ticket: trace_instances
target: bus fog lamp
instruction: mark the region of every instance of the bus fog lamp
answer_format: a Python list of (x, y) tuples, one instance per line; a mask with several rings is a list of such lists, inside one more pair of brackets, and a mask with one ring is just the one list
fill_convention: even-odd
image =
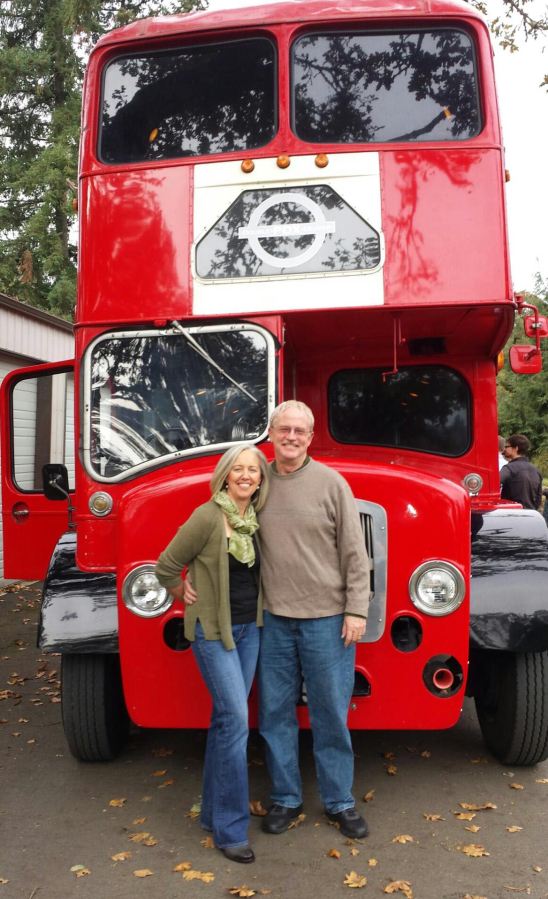
[(478, 474), (474, 473), (470, 473), (464, 477), (462, 482), (463, 486), (467, 489), (470, 495), (474, 495), (478, 494), (481, 489), (483, 485), (483, 481), (482, 477)]
[(138, 567), (126, 577), (122, 590), (123, 601), (128, 609), (135, 614), (142, 617), (152, 617), (160, 615), (170, 607), (173, 601), (173, 597), (169, 595), (166, 589), (161, 586), (155, 574), (153, 566), (147, 565)]
[(113, 509), (113, 501), (111, 496), (103, 490), (92, 495), (89, 500), (89, 508), (92, 513), (98, 517), (106, 516)]
[(460, 572), (450, 563), (432, 561), (422, 565), (415, 571), (410, 580), (409, 587), (409, 593), (411, 600), (417, 608), (429, 615), (436, 616), (443, 616), (449, 614), (457, 609), (463, 601), (465, 594), (465, 582)]

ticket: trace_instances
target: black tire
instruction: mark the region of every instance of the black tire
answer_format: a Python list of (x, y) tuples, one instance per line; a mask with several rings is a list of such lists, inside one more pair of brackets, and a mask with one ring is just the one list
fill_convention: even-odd
[(548, 756), (548, 652), (518, 653), (488, 651), (479, 653), (477, 660), (478, 666), (474, 676), (476, 709), (485, 744), (502, 763), (509, 765), (532, 765), (544, 761)]
[(62, 683), (62, 713), (64, 732), (71, 754), (81, 761), (110, 761), (117, 756), (128, 735), (130, 722), (124, 699), (119, 658), (118, 654), (63, 654), (62, 659), (61, 679)]

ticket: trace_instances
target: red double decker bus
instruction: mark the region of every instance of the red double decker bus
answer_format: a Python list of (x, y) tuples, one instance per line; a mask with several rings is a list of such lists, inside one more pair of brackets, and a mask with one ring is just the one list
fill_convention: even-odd
[[(75, 363), (20, 370), (6, 378), (3, 389), (3, 509), (7, 576), (46, 577), (39, 637), (41, 650), (62, 652), (63, 718), (70, 749), (81, 760), (109, 759), (118, 752), (130, 720), (143, 727), (206, 727), (211, 705), (183, 632), (184, 608), (155, 581), (153, 564), (180, 524), (208, 497), (208, 482), (219, 455), (234, 442), (252, 441), (272, 457), (266, 439), (269, 413), (283, 399), (298, 398), (312, 407), (317, 423), (312, 453), (346, 477), (356, 497), (372, 569), (372, 603), (366, 636), (357, 649), (355, 684), (348, 720), (352, 728), (447, 728), (458, 720), (465, 692), (474, 696), (486, 744), (505, 763), (531, 764), (548, 756), (547, 528), (540, 514), (501, 501), (497, 455), (496, 364), (522, 304), (511, 287), (504, 197), (505, 173), (489, 34), (482, 16), (461, 0), (370, 0), (305, 0), (260, 7), (141, 20), (102, 37), (91, 55), (84, 86), (79, 182), (80, 247)], [(69, 406), (73, 376), (77, 449), (74, 473), (47, 428), (60, 429), (52, 409)], [(30, 450), (17, 419), (18, 393), (28, 395), (37, 434)], [(516, 367), (536, 369), (541, 321), (527, 317), (537, 346), (516, 349)], [(309, 726), (304, 690), (299, 721)]]

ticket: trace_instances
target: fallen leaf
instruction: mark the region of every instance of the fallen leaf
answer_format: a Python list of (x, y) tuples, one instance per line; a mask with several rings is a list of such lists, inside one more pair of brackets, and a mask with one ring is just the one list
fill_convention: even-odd
[(114, 799), (110, 800), (109, 805), (109, 806), (114, 807), (123, 807), (126, 801), (127, 801), (125, 797), (120, 799)]
[(490, 855), (483, 846), (476, 844), (468, 844), (462, 847), (457, 847), (457, 849), (465, 854), (470, 857), (475, 857), (488, 856)]
[(367, 881), (365, 875), (358, 875), (356, 872), (352, 871), (346, 877), (343, 883), (350, 888), (361, 888), (365, 886)]
[(267, 814), (267, 810), (263, 809), (260, 800), (254, 801), (249, 801), (249, 808), (251, 815), (259, 816), (263, 816)]
[(18, 717), (18, 723), (28, 723), (28, 719), (20, 717), (19, 719)]
[(195, 818), (199, 816), (199, 812), (195, 812), (191, 811), (185, 815), (185, 817), (194, 818)]
[(35, 744), (36, 742), (35, 738), (30, 740), (26, 740), (27, 744)]
[(183, 872), (183, 877), (187, 880), (199, 880), (206, 883), (212, 882), (215, 878), (215, 875), (211, 872), (202, 872), (195, 870), (189, 870)]
[(160, 748), (162, 749), (156, 749), (152, 751), (153, 756), (156, 758), (169, 756), (173, 754), (173, 750), (168, 750), (164, 748)]
[(113, 861), (123, 861), (129, 858), (131, 858), (132, 853), (128, 851), (129, 852), (121, 852), (117, 854), (110, 857)]
[(163, 769), (163, 770), (156, 771), (152, 776), (157, 777), (165, 775), (167, 773), (167, 769)]
[(476, 816), (475, 812), (461, 812), (453, 810), (453, 813), (458, 820), (465, 820), (472, 821)]
[(298, 816), (295, 820), (290, 823), (287, 829), (291, 829), (297, 826), (302, 823), (305, 819), (306, 818), (306, 814), (302, 813), (298, 815)]
[(509, 784), (509, 787), (516, 790), (523, 790), (524, 788), (524, 786), (520, 784), (514, 782)]
[(160, 785), (158, 789), (165, 788), (166, 786), (174, 784), (174, 779), (169, 779)]
[(458, 804), (463, 808), (476, 811), (480, 810), (493, 809), (497, 809), (497, 806), (494, 804), (489, 802), (482, 805), (471, 804), (463, 802)]
[(271, 890), (266, 889), (262, 889), (258, 892), (261, 894), (269, 894), (273, 891)]
[(213, 839), (209, 836), (206, 837), (206, 838), (200, 841), (204, 848), (215, 848), (215, 845)]
[(80, 878), (81, 877), (91, 874), (91, 872), (88, 868), (83, 868), (83, 869), (76, 872), (76, 877)]
[(78, 864), (71, 867), (70, 870), (73, 874), (77, 872), (85, 869), (85, 866), (81, 864)]
[(387, 766), (386, 767), (386, 771), (388, 775), (390, 775), (395, 776), (397, 772), (397, 766), (393, 765), (389, 765)]
[(530, 895), (530, 887), (528, 886), (517, 888), (505, 885), (503, 885), (503, 888), (510, 891), (519, 892), (526, 892), (527, 895)]
[(149, 838), (152, 835), (148, 832), (138, 832), (140, 833), (136, 833), (129, 836), (130, 841), (135, 842), (140, 842), (145, 839)]
[(327, 854), (328, 857), (339, 859), (341, 855), (340, 851), (336, 849), (331, 849)]
[(391, 760), (395, 759), (396, 757), (395, 753), (391, 751), (386, 751), (388, 752), (383, 753), (383, 758), (385, 758)]
[(487, 899), (487, 897), (481, 897), (474, 894), (475, 895), (470, 894), (466, 894), (464, 898), (465, 899)]
[(200, 802), (196, 802), (191, 808), (191, 812), (195, 812), (198, 813), (201, 811), (202, 803)]
[(0, 884), (6, 884), (10, 881), (8, 879), (0, 878)]
[(538, 783), (544, 784), (548, 784), (548, 778), (543, 778), (541, 779), (536, 779), (535, 782)]
[(398, 842), (403, 844), (407, 842), (413, 842), (413, 837), (407, 834), (400, 834), (402, 835), (398, 835), (392, 839), (393, 844), (394, 843)]
[(350, 850), (350, 854), (353, 856), (357, 856), (359, 854), (359, 850), (355, 847), (354, 847)]
[(139, 877), (137, 878), (142, 878), (153, 875), (153, 872), (148, 869), (141, 869), (133, 872), (134, 876)]
[(364, 795), (364, 800), (365, 802), (369, 802), (373, 800), (375, 790), (373, 789), (369, 791)]
[(432, 821), (447, 820), (438, 814), (435, 814), (423, 813), (423, 816), (428, 820)]
[(480, 758), (471, 759), (470, 762), (472, 764), (484, 763), (488, 763), (488, 759), (483, 757), (478, 757)]
[(410, 882), (402, 880), (397, 880), (399, 881), (394, 881), (386, 886), (383, 890), (383, 892), (388, 893), (393, 893), (399, 891), (403, 892), (406, 898), (407, 899), (413, 899), (413, 896)]
[(542, 868), (538, 866), (534, 866), (533, 869), (536, 873), (540, 873), (542, 870)]
[(376, 859), (373, 858), (368, 860), (368, 864), (370, 867), (374, 867), (377, 866), (378, 862)]
[(145, 822), (146, 821), (146, 817), (143, 817), (135, 819), (132, 822), (133, 825), (141, 824)]
[(143, 796), (140, 801), (143, 802), (149, 802), (153, 799), (152, 798), (151, 796)]
[(431, 757), (431, 752), (427, 750), (423, 750), (425, 751), (421, 752), (421, 757), (427, 758)]
[(473, 833), (477, 833), (481, 828), (477, 825), (469, 825), (471, 826), (466, 826), (464, 829), (468, 831)]
[(514, 833), (522, 830), (523, 828), (519, 826), (513, 825), (514, 826), (510, 826), (506, 827), (506, 830), (511, 833)]
[(154, 838), (151, 838), (142, 842), (142, 845), (147, 846), (151, 846), (156, 845), (158, 841)]
[(242, 885), (244, 886), (238, 887), (227, 888), (228, 892), (232, 895), (243, 897), (251, 897), (255, 895), (256, 891), (249, 889), (246, 885)]
[(189, 862), (183, 862), (172, 868), (173, 872), (180, 872), (189, 870), (192, 868), (192, 864)]

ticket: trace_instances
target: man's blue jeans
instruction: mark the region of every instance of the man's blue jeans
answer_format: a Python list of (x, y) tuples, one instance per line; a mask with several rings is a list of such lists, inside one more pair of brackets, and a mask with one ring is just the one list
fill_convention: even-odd
[(306, 686), (320, 796), (327, 811), (333, 814), (355, 806), (351, 791), (353, 776), (353, 751), (347, 724), (347, 717), (354, 681), (355, 645), (345, 648), (341, 635), (344, 615), (312, 619), (289, 618), (265, 612), (259, 664), (259, 729), (266, 742), (266, 758), (273, 785), (271, 796), (272, 802), (291, 808), (297, 808), (302, 802), (302, 789), (298, 756), (298, 738), (299, 728), (295, 707), (299, 696), (302, 672)]
[(200, 824), (206, 830), (212, 831), (215, 845), (220, 848), (235, 848), (248, 843), (247, 833), (250, 819), (248, 785), (247, 751), (248, 729), (248, 698), (256, 668), (261, 632), (255, 623), (233, 625), (232, 632), (237, 648), (227, 651), (220, 640), (206, 641), (201, 624), (198, 620), (192, 649), (202, 676), (212, 697), (213, 705), (206, 750)]

